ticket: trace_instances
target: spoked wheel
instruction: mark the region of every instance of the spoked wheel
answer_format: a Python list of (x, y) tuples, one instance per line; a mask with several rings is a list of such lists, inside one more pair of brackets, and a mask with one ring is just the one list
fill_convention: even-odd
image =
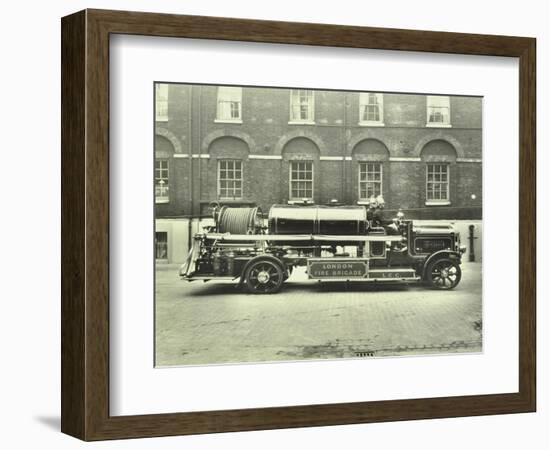
[(438, 289), (452, 289), (456, 287), (460, 281), (461, 277), (461, 269), (457, 262), (446, 258), (444, 259), (439, 259), (431, 262), (427, 268), (427, 280), (432, 287)]
[(282, 268), (276, 262), (268, 260), (261, 260), (252, 264), (247, 270), (245, 275), (246, 279), (246, 284), (248, 291), (254, 294), (269, 294), (278, 292), (281, 288), (284, 281), (284, 276)]

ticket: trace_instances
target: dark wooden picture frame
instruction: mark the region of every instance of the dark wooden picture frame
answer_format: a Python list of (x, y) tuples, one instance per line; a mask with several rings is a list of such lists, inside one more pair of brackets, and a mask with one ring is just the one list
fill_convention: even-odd
[[(535, 411), (536, 403), (536, 146), (535, 103), (536, 41), (532, 38), (281, 22), (99, 10), (86, 10), (62, 18), (62, 377), (62, 432), (87, 440), (145, 437), (345, 424), (527, 412)], [(109, 416), (109, 38), (110, 34), (123, 34), (375, 49), (515, 57), (519, 58), (519, 177), (519, 316), (519, 391), (514, 393), (264, 408), (129, 416)]]

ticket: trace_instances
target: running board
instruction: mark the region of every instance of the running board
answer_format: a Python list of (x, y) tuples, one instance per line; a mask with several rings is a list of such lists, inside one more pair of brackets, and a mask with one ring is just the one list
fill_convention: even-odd
[(370, 269), (367, 275), (366, 281), (384, 282), (407, 281), (418, 281), (422, 278), (417, 275), (415, 269), (405, 268), (385, 268), (383, 269)]
[(204, 280), (202, 281), (219, 280), (235, 280), (239, 278), (239, 276), (235, 277), (233, 276), (229, 276), (203, 275), (199, 275), (195, 276), (182, 276), (180, 277), (182, 280), (192, 282), (190, 281)]

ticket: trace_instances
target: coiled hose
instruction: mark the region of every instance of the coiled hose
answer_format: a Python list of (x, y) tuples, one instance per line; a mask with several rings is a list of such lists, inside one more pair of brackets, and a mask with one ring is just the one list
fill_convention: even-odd
[(222, 206), (217, 215), (217, 228), (219, 233), (244, 234), (257, 234), (261, 226), (262, 218), (262, 210), (258, 207), (251, 208), (249, 207), (234, 207)]

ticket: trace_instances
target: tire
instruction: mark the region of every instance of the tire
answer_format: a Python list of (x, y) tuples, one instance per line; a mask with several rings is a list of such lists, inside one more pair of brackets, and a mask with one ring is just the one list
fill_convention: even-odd
[(459, 283), (461, 279), (461, 269), (459, 265), (456, 261), (446, 258), (439, 258), (429, 263), (426, 270), (426, 281), (433, 289), (447, 290), (454, 289)]
[(278, 292), (282, 287), (284, 280), (284, 274), (281, 265), (275, 261), (268, 259), (261, 259), (251, 264), (247, 269), (245, 275), (245, 281), (248, 292), (255, 294), (272, 294)]

